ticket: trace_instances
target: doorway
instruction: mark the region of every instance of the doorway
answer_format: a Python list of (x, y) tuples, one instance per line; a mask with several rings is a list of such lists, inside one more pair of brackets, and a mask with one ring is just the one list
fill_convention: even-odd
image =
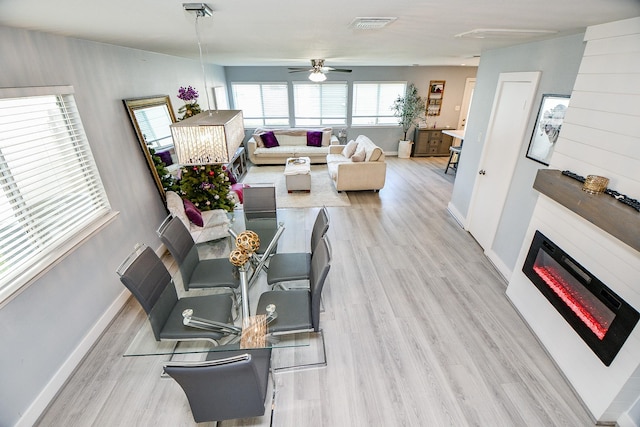
[(517, 161), (524, 141), (526, 129), (530, 118), (541, 72), (519, 72), (517, 73), (501, 73), (499, 77), (488, 127), (471, 201), (468, 230), (484, 250), (486, 255), (491, 259), (490, 253)]
[(460, 114), (457, 126), (457, 129), (465, 129), (466, 124), (471, 103), (476, 83), (476, 78), (467, 78), (466, 80), (462, 103), (460, 109)]

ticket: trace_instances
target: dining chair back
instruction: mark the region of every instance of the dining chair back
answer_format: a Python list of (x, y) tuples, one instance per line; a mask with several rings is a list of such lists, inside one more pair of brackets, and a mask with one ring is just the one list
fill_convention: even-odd
[(193, 364), (172, 364), (164, 366), (164, 371), (176, 381), (184, 391), (189, 402), (194, 419), (196, 423), (262, 416), (265, 412), (265, 402), (267, 395), (271, 352), (271, 348), (210, 352), (206, 361)]

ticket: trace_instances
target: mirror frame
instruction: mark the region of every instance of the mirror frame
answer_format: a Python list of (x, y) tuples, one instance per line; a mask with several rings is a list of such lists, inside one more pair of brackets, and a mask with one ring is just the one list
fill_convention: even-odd
[(140, 147), (144, 155), (151, 174), (155, 182), (162, 199), (165, 200), (165, 192), (159, 175), (158, 174), (150, 152), (149, 151), (143, 134), (137, 121), (135, 114), (135, 110), (161, 105), (167, 106), (172, 123), (176, 123), (176, 118), (171, 103), (169, 95), (157, 95), (155, 96), (136, 98), (124, 99), (123, 102), (126, 108), (138, 139)]

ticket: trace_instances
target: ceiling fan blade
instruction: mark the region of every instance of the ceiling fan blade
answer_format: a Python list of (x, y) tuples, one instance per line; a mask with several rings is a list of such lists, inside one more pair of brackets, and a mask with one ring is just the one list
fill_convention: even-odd
[(313, 70), (314, 69), (304, 68), (289, 68), (289, 73), (306, 72), (312, 72)]
[(344, 72), (349, 73), (353, 71), (349, 69), (339, 69), (331, 67), (322, 67), (322, 72)]

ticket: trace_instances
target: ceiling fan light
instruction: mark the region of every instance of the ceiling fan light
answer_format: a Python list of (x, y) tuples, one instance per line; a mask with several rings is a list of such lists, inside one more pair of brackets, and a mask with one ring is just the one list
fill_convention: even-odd
[(314, 82), (322, 82), (326, 80), (326, 75), (320, 71), (313, 71), (309, 76), (309, 80), (313, 81)]

